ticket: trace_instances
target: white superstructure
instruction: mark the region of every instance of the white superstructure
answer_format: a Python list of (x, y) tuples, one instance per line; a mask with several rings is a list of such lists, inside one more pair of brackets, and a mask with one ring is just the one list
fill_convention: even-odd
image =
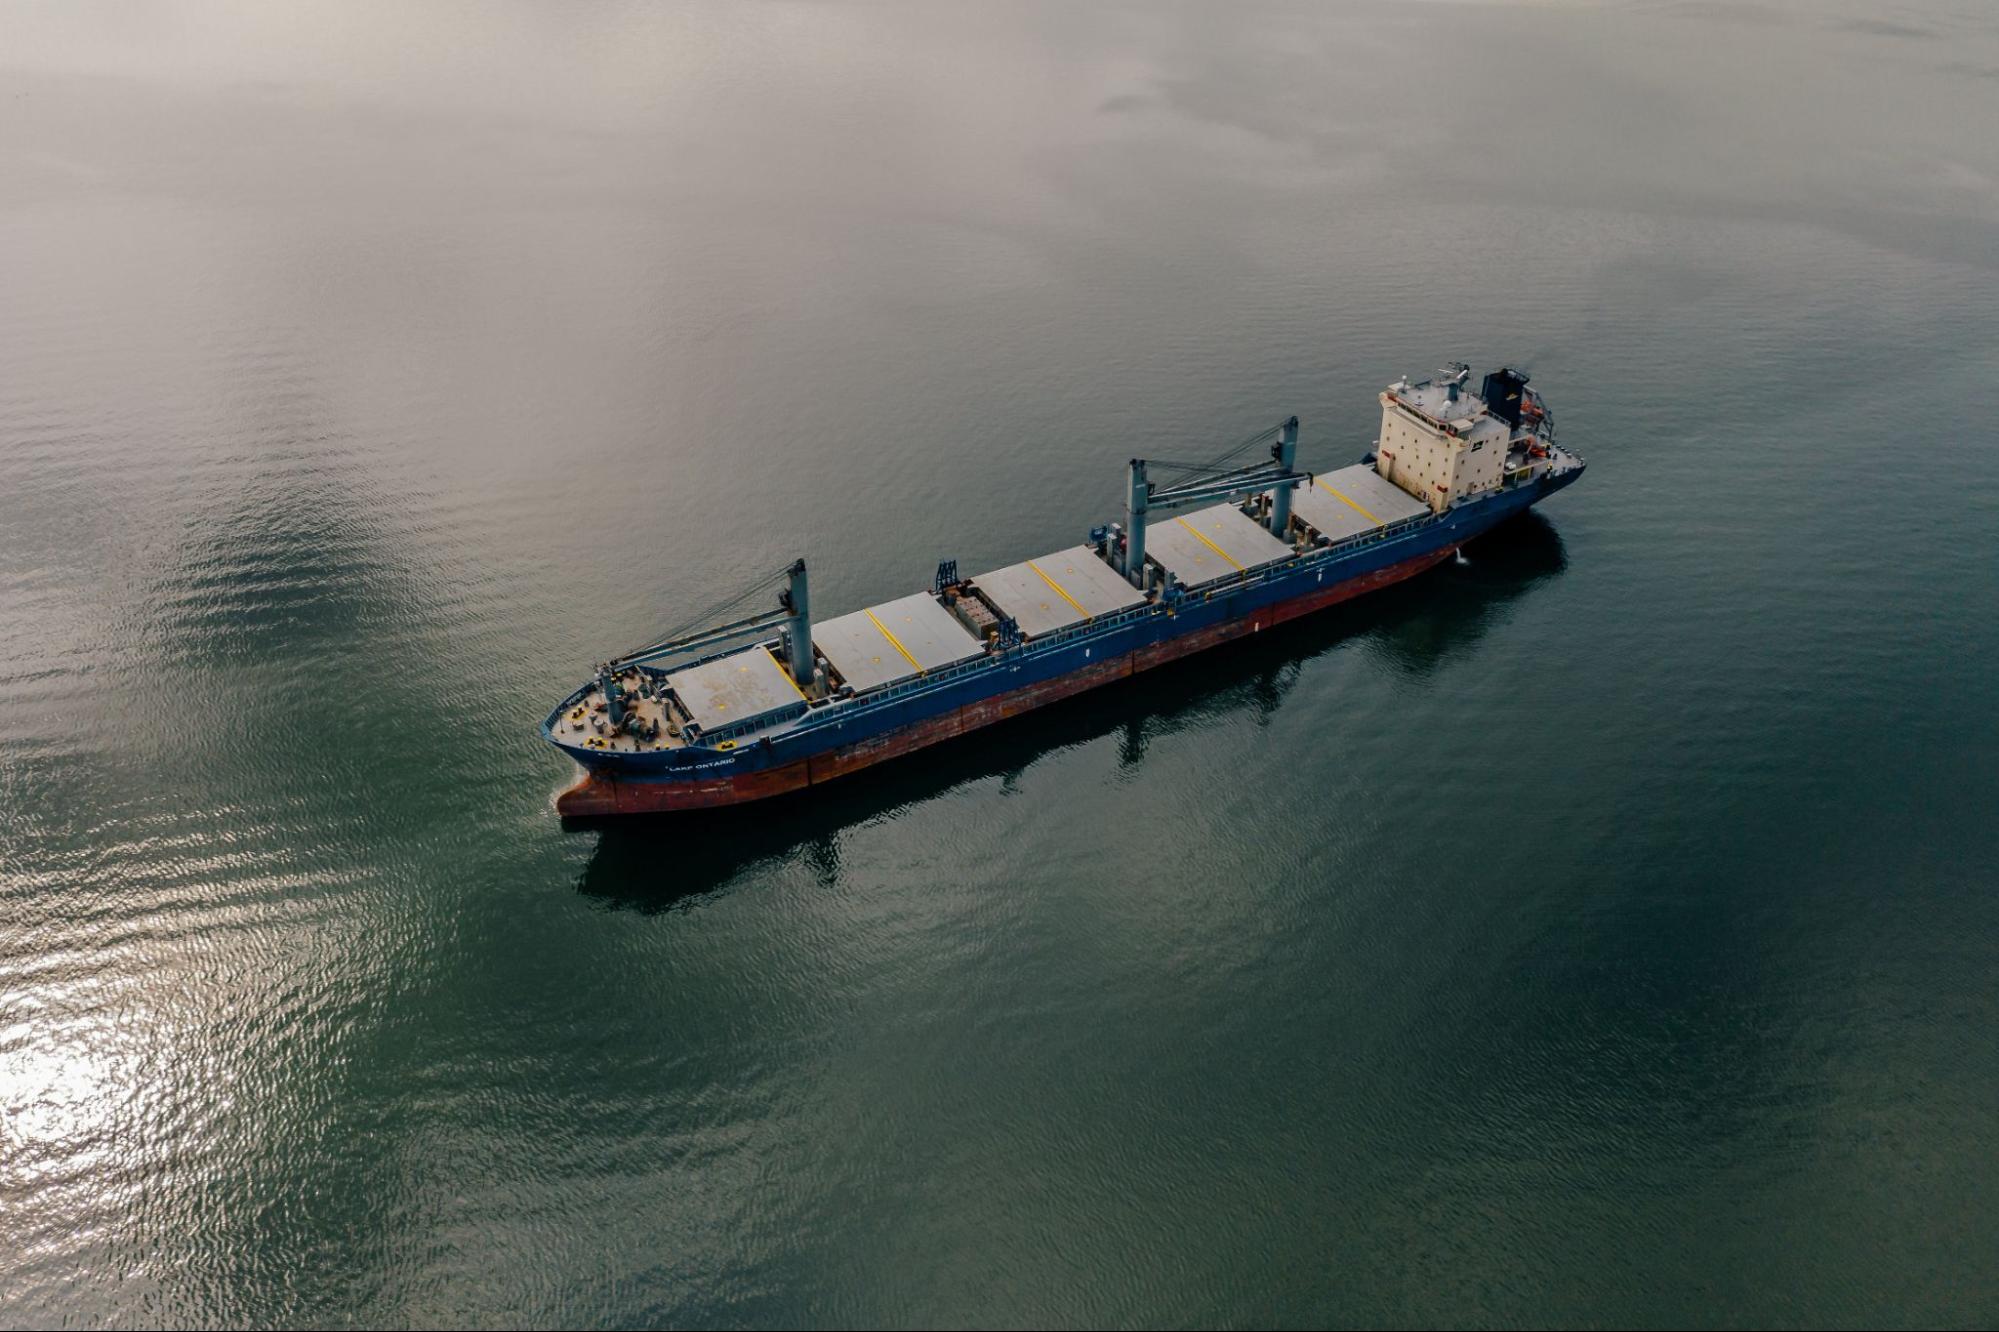
[(1456, 502), (1492, 490), (1531, 473), (1546, 457), (1545, 410), (1522, 376), (1503, 370), (1487, 376), (1482, 395), (1467, 391), (1468, 368), (1452, 364), (1435, 378), (1412, 384), (1405, 380), (1389, 386), (1379, 397), (1384, 412), (1374, 462), (1379, 475), (1440, 513)]

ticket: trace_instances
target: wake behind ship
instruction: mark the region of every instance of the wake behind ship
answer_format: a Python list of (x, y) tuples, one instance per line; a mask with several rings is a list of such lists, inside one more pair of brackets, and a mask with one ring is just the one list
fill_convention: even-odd
[(803, 559), (736, 599), (735, 605), (781, 582), (776, 609), (667, 638), (603, 664), (541, 723), (544, 737), (583, 766), (584, 777), (556, 800), (564, 817), (708, 809), (798, 791), (1413, 576), (1581, 476), (1583, 459), (1555, 445), (1552, 416), (1523, 373), (1497, 369), (1471, 394), (1468, 367), (1454, 363), (1427, 381), (1399, 381), (1381, 393), (1381, 435), (1356, 464), (1318, 475), (1296, 471), (1297, 417), (1202, 465), (1132, 459), (1124, 520), (1093, 529), (1084, 543), (968, 578), (943, 561), (929, 590), (815, 623)]

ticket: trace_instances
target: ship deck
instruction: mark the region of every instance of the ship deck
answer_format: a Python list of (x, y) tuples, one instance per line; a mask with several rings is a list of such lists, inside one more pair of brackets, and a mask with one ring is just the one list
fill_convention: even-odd
[[(818, 673), (802, 688), (781, 663), (781, 643), (766, 640), (673, 668), (629, 667), (620, 678), (635, 725), (611, 726), (601, 686), (580, 689), (549, 719), (549, 737), (561, 745), (619, 753), (642, 753), (696, 747), (729, 750), (978, 669), (1006, 653), (991, 628), (992, 613), (974, 621), (928, 590), (820, 622), (811, 634)], [(1293, 541), (1281, 541), (1232, 502), (1157, 521), (1148, 527), (1148, 562), (1179, 585), (1179, 595), (1206, 597), (1318, 564), (1344, 560), (1347, 552), (1447, 517), (1379, 476), (1366, 462), (1322, 474), (1293, 489)], [(1026, 650), (1112, 630), (1149, 606), (1163, 614), (1167, 605), (1139, 591), (1096, 549), (1084, 544), (994, 570), (957, 584), (959, 598), (975, 598), (1015, 623)], [(1536, 472), (1581, 468), (1580, 460), (1554, 449)]]
[(1293, 513), (1329, 541), (1341, 541), (1428, 513), (1428, 506), (1381, 477), (1365, 463), (1314, 476), (1310, 485), (1299, 485), (1293, 492)]
[(551, 720), (551, 734), (558, 742), (597, 751), (635, 753), (680, 748), (687, 744), (680, 721), (669, 711), (669, 703), (656, 678), (638, 668), (631, 668), (621, 674), (621, 687), (626, 691), (625, 712), (640, 725), (611, 726), (607, 706), (602, 689), (594, 685), (580, 693)]

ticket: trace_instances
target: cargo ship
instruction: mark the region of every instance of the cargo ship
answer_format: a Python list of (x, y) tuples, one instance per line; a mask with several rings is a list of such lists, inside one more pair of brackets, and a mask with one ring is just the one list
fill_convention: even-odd
[[(801, 791), (1417, 575), (1454, 554), (1462, 545), (1578, 479), (1585, 461), (1556, 445), (1553, 418), (1524, 373), (1499, 368), (1471, 392), (1469, 368), (1457, 362), (1420, 381), (1399, 380), (1380, 393), (1380, 437), (1358, 462), (1319, 474), (1297, 470), (1298, 418), (1258, 433), (1208, 462), (1131, 459), (1123, 520), (1093, 528), (1082, 543), (966, 578), (946, 559), (924, 591), (815, 621), (802, 558), (667, 636), (601, 664), (541, 722), (541, 735), (581, 766), (581, 778), (555, 801), (563, 817), (707, 810)], [(712, 624), (757, 596), (775, 594), (774, 607)]]

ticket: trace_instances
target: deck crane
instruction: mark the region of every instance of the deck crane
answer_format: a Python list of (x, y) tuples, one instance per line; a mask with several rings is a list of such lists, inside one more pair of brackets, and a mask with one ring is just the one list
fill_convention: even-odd
[[(1266, 524), (1273, 534), (1283, 540), (1290, 522), (1292, 489), (1311, 477), (1294, 469), (1300, 421), (1295, 415), (1281, 425), (1257, 433), (1212, 462), (1194, 464), (1136, 458), (1130, 460), (1122, 572), (1133, 585), (1145, 591), (1145, 535), (1149, 512), (1206, 501), (1231, 499), (1269, 489), (1274, 493)], [(1160, 486), (1148, 478), (1149, 467), (1176, 472), (1187, 478), (1170, 485)], [(1270, 443), (1269, 460), (1238, 463), (1233, 460), (1259, 444)]]
[[(786, 664), (793, 681), (804, 691), (813, 687), (815, 663), (811, 638), (812, 625), (806, 562), (800, 558), (728, 599), (710, 607), (652, 643), (598, 665), (596, 672), (614, 726), (623, 720), (623, 693), (618, 680), (626, 668), (644, 663), (659, 662), (721, 646), (733, 640), (773, 629), (782, 629), (786, 647)], [(694, 627), (737, 608), (782, 580), (785, 584), (775, 609), (701, 629)]]

